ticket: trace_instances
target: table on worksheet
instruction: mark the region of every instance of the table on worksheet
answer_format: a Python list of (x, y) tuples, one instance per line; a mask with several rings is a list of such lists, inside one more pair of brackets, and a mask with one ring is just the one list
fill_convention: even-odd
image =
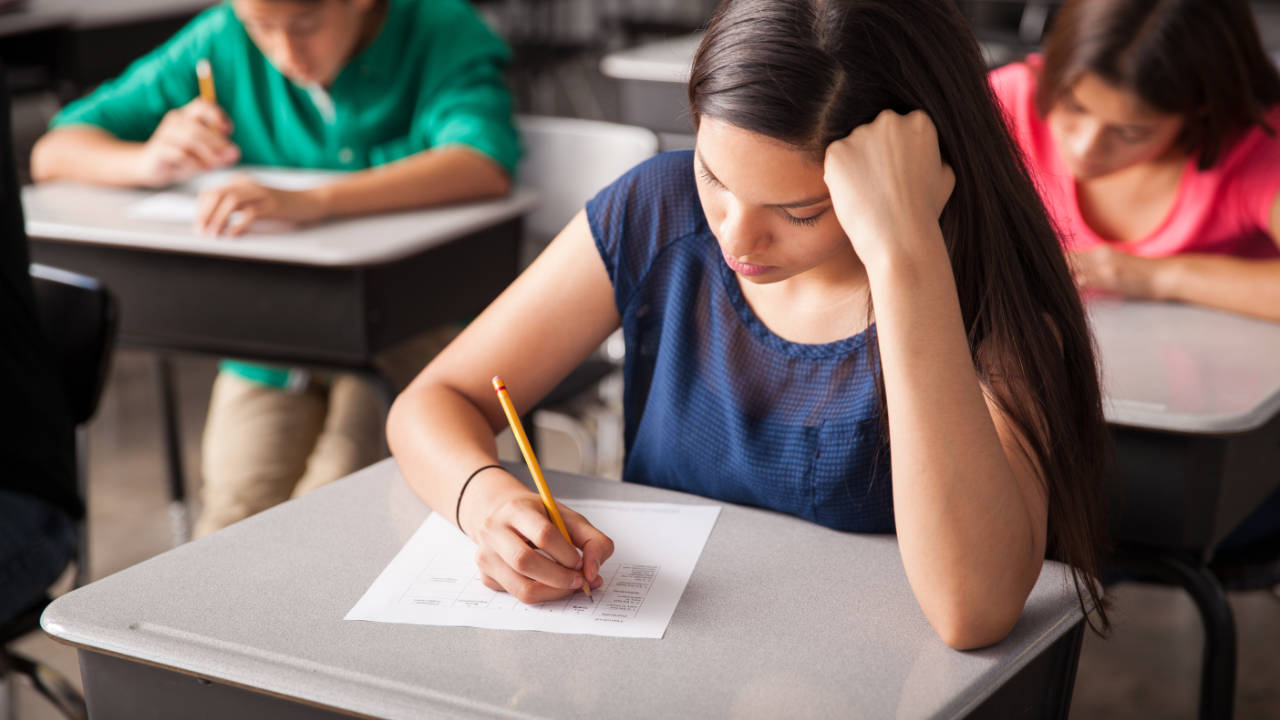
[(998, 645), (971, 652), (952, 651), (937, 637), (915, 602), (893, 536), (836, 532), (793, 517), (646, 486), (549, 473), (556, 496), (723, 506), (662, 640), (347, 621), (342, 619), (430, 514), (390, 460), (56, 599), (42, 618), (44, 630), (77, 648), (90, 712), (101, 717), (270, 718), (365, 716), (392, 718), (447, 717), (963, 717), (1066, 717), (1084, 622), (1064, 566), (1048, 561), (1013, 632)]

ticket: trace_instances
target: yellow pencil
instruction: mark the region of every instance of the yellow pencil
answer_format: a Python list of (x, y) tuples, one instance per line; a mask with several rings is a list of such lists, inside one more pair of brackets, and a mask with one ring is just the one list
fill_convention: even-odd
[[(530, 444), (519, 417), (510, 398), (503, 380), (495, 375), (492, 382), (504, 412), (509, 422), (518, 445), (534, 480), (543, 503), (551, 520), (566, 540), (572, 544), (572, 539), (566, 527)], [(590, 587), (584, 576), (583, 592), (591, 599)]]
[(196, 64), (196, 73), (199, 87), (200, 97), (207, 102), (216, 105), (217, 101), (210, 61), (205, 58), (200, 58)]

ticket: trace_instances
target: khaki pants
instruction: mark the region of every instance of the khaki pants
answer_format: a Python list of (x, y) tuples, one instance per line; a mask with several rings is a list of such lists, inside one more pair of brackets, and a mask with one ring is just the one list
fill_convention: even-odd
[[(385, 402), (370, 382), (355, 375), (335, 374), (331, 381), (295, 393), (262, 385), (228, 372), (220, 372), (215, 380), (203, 437), (202, 460), (202, 510), (193, 530), (194, 537), (202, 537), (256, 513), (303, 494), (375, 462), (385, 457), (384, 432)], [(380, 372), (398, 386), (403, 386), (460, 331), (460, 327), (446, 326), (413, 338), (376, 359)]]
[(293, 393), (256, 383), (224, 370), (215, 379), (203, 440), (203, 507), (194, 529), (194, 537), (200, 537), (344, 476), (383, 457), (382, 425), (385, 405), (370, 382), (353, 375), (335, 375), (331, 382)]

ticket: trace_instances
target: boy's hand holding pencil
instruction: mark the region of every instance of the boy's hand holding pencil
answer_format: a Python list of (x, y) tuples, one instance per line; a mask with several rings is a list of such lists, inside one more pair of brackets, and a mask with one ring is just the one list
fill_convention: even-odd
[(217, 105), (210, 69), (206, 60), (197, 67), (202, 67), (207, 79), (201, 79), (199, 70), (196, 78), (202, 93), (186, 105), (168, 112), (143, 146), (137, 169), (137, 184), (148, 187), (161, 187), (185, 180), (202, 172), (235, 164), (240, 158), (240, 150), (229, 138), (232, 128), (228, 115)]

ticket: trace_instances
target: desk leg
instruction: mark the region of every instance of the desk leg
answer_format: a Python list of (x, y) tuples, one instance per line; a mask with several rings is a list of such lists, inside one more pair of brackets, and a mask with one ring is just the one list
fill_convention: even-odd
[(164, 443), (165, 458), (168, 472), (170, 498), (169, 509), (172, 545), (176, 547), (190, 540), (190, 524), (187, 510), (179, 428), (177, 412), (177, 401), (172, 374), (172, 366), (168, 357), (157, 352), (154, 357), (154, 371)]
[(1200, 718), (1207, 720), (1232, 717), (1237, 656), (1235, 627), (1233, 613), (1220, 583), (1204, 564), (1185, 555), (1127, 548), (1119, 550), (1117, 559), (1120, 566), (1157, 576), (1160, 580), (1183, 587), (1195, 602), (1200, 612), (1205, 631), (1205, 646), (1203, 660), (1200, 705)]

